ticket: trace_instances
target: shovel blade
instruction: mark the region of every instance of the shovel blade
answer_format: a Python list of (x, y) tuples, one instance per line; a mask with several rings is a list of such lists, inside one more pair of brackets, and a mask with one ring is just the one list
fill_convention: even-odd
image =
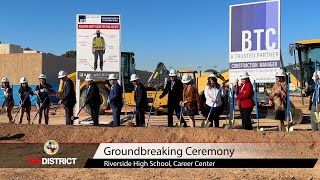
[(205, 123), (207, 122), (203, 121), (202, 120), (201, 127), (205, 127)]
[(205, 125), (205, 127), (210, 127), (211, 123), (212, 122), (207, 122)]
[(229, 124), (224, 124), (222, 127), (222, 128), (227, 129), (231, 128)]
[(290, 128), (286, 127), (286, 131), (288, 132), (292, 132), (294, 129), (292, 126), (288, 127)]

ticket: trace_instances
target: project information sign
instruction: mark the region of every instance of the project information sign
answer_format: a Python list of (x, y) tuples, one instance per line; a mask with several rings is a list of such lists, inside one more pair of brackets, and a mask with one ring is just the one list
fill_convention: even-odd
[(119, 74), (121, 67), (121, 63), (120, 58), (121, 54), (120, 49), (120, 32), (121, 28), (120, 23), (120, 15), (103, 15), (81, 14), (77, 14), (77, 26), (76, 39), (77, 55), (76, 53), (77, 61), (77, 75), (78, 79), (85, 79), (86, 74), (90, 73), (94, 79), (106, 79), (110, 73), (114, 73)]
[(233, 5), (230, 6), (230, 11), (229, 52), (229, 63), (230, 81), (234, 82), (238, 79), (241, 72), (246, 71), (249, 73), (251, 81), (255, 80), (259, 83), (270, 83), (275, 82), (275, 72), (281, 67), (280, 50), (280, 0), (278, 1), (266, 1), (253, 3)]

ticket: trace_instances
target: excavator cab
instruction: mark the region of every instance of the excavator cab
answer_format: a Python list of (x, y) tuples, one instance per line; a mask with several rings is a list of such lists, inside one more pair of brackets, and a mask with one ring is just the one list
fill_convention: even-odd
[(298, 77), (300, 77), (301, 82), (297, 83), (300, 87), (298, 88), (304, 89), (305, 86), (310, 84), (313, 83), (312, 77), (315, 70), (315, 64), (318, 70), (320, 70), (319, 66), (320, 62), (320, 39), (314, 39), (310, 40), (301, 40), (289, 45), (289, 51), (292, 56), (294, 56), (295, 63), (293, 67), (294, 70)]

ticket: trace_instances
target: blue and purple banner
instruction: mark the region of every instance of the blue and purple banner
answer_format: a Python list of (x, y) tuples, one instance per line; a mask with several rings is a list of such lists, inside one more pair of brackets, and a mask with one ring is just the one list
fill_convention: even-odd
[(234, 82), (239, 78), (239, 74), (243, 71), (247, 71), (250, 75), (250, 79), (260, 83), (274, 82), (275, 78), (274, 76), (277, 69), (279, 69), (281, 64), (280, 59), (280, 0), (273, 1), (267, 1), (244, 4), (234, 5), (230, 5), (230, 46), (229, 44), (230, 81)]

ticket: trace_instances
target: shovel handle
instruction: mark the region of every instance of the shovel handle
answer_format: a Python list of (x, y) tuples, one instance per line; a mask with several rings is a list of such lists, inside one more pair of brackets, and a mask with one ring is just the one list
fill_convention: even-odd
[(54, 111), (54, 114), (56, 112), (61, 104), (59, 103), (58, 103)]
[(78, 112), (77, 114), (77, 118), (84, 107), (83, 105)]
[[(13, 122), (15, 122), (15, 120), (22, 107), (22, 106), (29, 95), (27, 97), (26, 95), (23, 101), (22, 101), (18, 109), (18, 111), (17, 111), (15, 116)], [(21, 97), (20, 95), (20, 99), (21, 101)]]
[[(36, 114), (31, 123), (32, 124), (33, 124), (35, 119), (39, 113), (44, 104), (42, 102), (41, 105), (38, 110)], [(48, 95), (44, 100), (43, 102), (45, 102), (48, 97)]]
[(256, 80), (254, 80), (254, 95), (256, 110), (256, 117), (258, 124), (258, 130), (260, 128), (259, 125), (259, 114), (258, 105), (257, 94), (256, 89), (257, 85), (256, 84)]

